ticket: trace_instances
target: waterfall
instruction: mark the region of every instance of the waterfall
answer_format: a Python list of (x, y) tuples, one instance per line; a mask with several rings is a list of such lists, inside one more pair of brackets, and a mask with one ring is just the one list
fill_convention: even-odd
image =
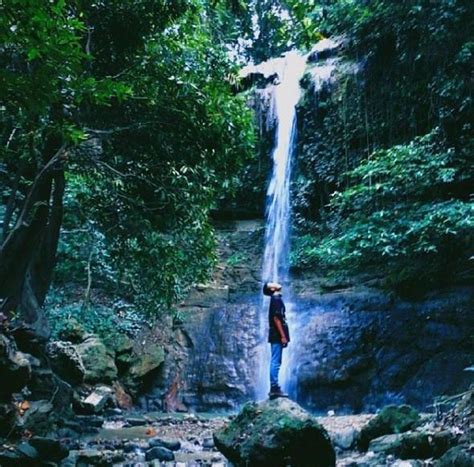
[[(290, 185), (296, 130), (296, 108), (301, 96), (300, 82), (306, 67), (306, 57), (292, 51), (284, 56), (281, 65), (280, 84), (275, 87), (272, 97), (271, 118), (275, 118), (276, 128), (275, 142), (272, 155), (273, 163), (272, 174), (267, 193), (265, 245), (263, 267), (263, 280), (279, 282), (284, 285), (283, 294), (287, 310), (288, 319), (292, 321), (292, 308), (288, 279), (289, 255), (290, 205)], [(280, 380), (283, 388), (292, 393), (295, 385), (291, 384), (289, 366), (288, 351), (285, 349), (280, 376)], [(264, 309), (261, 315), (262, 319), (268, 327), (267, 312), (268, 303), (265, 299)], [(293, 345), (296, 337), (294, 331), (291, 336)], [(268, 386), (268, 364), (266, 380)]]
[(283, 57), (276, 59), (277, 74), (281, 82), (274, 86), (272, 97), (270, 118), (274, 119), (276, 126), (275, 144), (272, 155), (273, 163), (272, 174), (267, 193), (266, 222), (265, 247), (263, 269), (263, 281), (286, 282), (288, 278), (289, 232), (290, 220), (290, 184), (292, 164), (292, 158), (296, 129), (296, 106), (301, 96), (301, 91), (299, 82), (303, 75), (306, 65), (306, 57), (300, 55), (294, 51), (290, 51)]
[[(306, 57), (295, 51), (290, 51), (283, 56), (263, 63), (253, 69), (267, 76), (277, 76), (278, 82), (272, 85), (270, 89), (270, 110), (267, 118), (276, 125), (275, 136), (275, 143), (272, 154), (273, 164), (272, 174), (267, 193), (265, 245), (262, 276), (263, 282), (268, 281), (279, 282), (287, 286), (288, 278), (289, 258), (290, 200), (290, 185), (293, 149), (296, 131), (296, 106), (301, 96), (301, 91), (299, 82), (303, 75), (306, 67)], [(262, 304), (262, 309), (260, 322), (262, 341), (259, 352), (259, 373), (256, 394), (257, 398), (265, 398), (269, 388), (269, 347), (267, 343), (268, 325), (267, 317), (268, 301), (264, 300)], [(283, 360), (281, 379), (285, 388), (287, 361), (286, 355)], [(285, 287), (285, 299), (288, 312), (291, 313), (291, 306), (288, 297), (288, 292)]]
[[(327, 39), (317, 44), (310, 53), (303, 55), (296, 51), (291, 51), (278, 58), (272, 59), (257, 65), (249, 65), (242, 70), (241, 75), (245, 76), (254, 73), (262, 75), (266, 78), (276, 77), (276, 81), (261, 92), (261, 98), (268, 101), (269, 110), (267, 118), (271, 124), (275, 124), (275, 142), (272, 154), (273, 165), (271, 177), (267, 192), (265, 244), (262, 277), (262, 283), (267, 281), (280, 282), (284, 285), (283, 293), (290, 330), (291, 343), (284, 353), (280, 377), (281, 386), (296, 400), (296, 380), (292, 375), (296, 374), (296, 366), (291, 357), (291, 348), (298, 345), (299, 330), (303, 324), (299, 322), (297, 309), (292, 300), (288, 274), (289, 270), (289, 241), (291, 209), (290, 198), (290, 185), (292, 166), (292, 159), (296, 136), (296, 107), (301, 97), (300, 81), (306, 69), (308, 57), (315, 56), (323, 51), (337, 48), (337, 43)], [(268, 328), (268, 300), (264, 298), (260, 315), (260, 327), (261, 343), (257, 352), (259, 365), (256, 397), (260, 399), (266, 397), (269, 387), (269, 346), (267, 342)], [(323, 84), (330, 79), (335, 64), (330, 60), (326, 63), (313, 67), (310, 71), (315, 90), (319, 91)]]

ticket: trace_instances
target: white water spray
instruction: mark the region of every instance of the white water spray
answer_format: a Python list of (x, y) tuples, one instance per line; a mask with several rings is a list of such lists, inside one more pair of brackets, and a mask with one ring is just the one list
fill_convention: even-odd
[(279, 59), (280, 71), (279, 75), (280, 83), (274, 87), (271, 110), (277, 125), (275, 145), (273, 152), (273, 171), (267, 194), (266, 231), (263, 270), (263, 280), (268, 281), (286, 282), (288, 273), (289, 234), (290, 216), (290, 184), (292, 164), (292, 158), (296, 129), (296, 106), (301, 96), (301, 91), (299, 82), (304, 73), (306, 65), (306, 57), (302, 57), (296, 52), (292, 51)]

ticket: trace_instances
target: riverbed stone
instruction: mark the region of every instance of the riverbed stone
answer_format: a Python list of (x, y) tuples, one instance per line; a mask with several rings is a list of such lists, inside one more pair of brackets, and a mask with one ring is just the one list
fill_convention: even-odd
[(426, 459), (431, 457), (438, 458), (456, 443), (456, 437), (449, 431), (442, 431), (433, 433), (427, 432), (416, 431), (405, 433), (386, 435), (372, 440), (369, 446), (369, 450), (377, 453), (391, 454), (401, 459)]
[(260, 467), (276, 467), (291, 464), (300, 466), (325, 467), (335, 466), (335, 453), (329, 437), (325, 429), (317, 423), (316, 419), (290, 399), (281, 398), (275, 400), (258, 403), (247, 403), (236, 418), (231, 421), (227, 426), (214, 433), (214, 441), (217, 449), (225, 455), (229, 461), (238, 466)]
[(76, 466), (83, 467), (90, 465), (97, 465), (103, 462), (105, 455), (103, 451), (96, 449), (83, 449), (75, 453), (77, 457)]
[(131, 416), (126, 418), (126, 422), (131, 426), (143, 426), (147, 424), (148, 422), (149, 421), (142, 416)]
[(202, 447), (206, 449), (213, 449), (215, 445), (213, 438), (204, 438), (203, 442), (202, 443)]
[(162, 461), (173, 461), (175, 458), (174, 453), (170, 450), (162, 446), (156, 446), (146, 451), (146, 455), (145, 456), (147, 461), (157, 460)]
[(0, 465), (4, 467), (8, 467), (13, 466), (17, 467), (22, 466), (28, 466), (39, 465), (40, 461), (39, 453), (33, 446), (26, 442), (22, 442), (17, 445), (9, 449), (0, 449)]
[(69, 450), (58, 440), (52, 438), (35, 436), (29, 440), (29, 444), (35, 448), (39, 454), (42, 460), (54, 462), (59, 462), (68, 456)]
[(385, 407), (361, 429), (357, 442), (358, 446), (361, 450), (367, 450), (371, 440), (379, 437), (385, 435), (404, 432), (416, 426), (420, 420), (420, 416), (417, 410), (407, 405), (395, 406), (397, 405), (390, 405)]
[(86, 413), (96, 414), (102, 411), (107, 403), (111, 400), (112, 394), (112, 389), (107, 386), (102, 385), (94, 388), (94, 389), (82, 402), (82, 407)]
[(154, 447), (161, 446), (166, 448), (172, 451), (178, 451), (181, 447), (181, 442), (178, 440), (173, 440), (163, 439), (159, 437), (154, 437), (156, 438), (151, 439), (149, 443), (150, 447)]
[(352, 427), (348, 427), (342, 430), (333, 432), (329, 431), (329, 434), (334, 445), (334, 446), (339, 448), (343, 450), (348, 450), (354, 447), (358, 438), (359, 434), (358, 430)]
[(355, 453), (346, 457), (338, 459), (338, 467), (379, 467), (387, 465), (386, 458), (383, 454), (376, 454), (372, 452), (362, 453)]

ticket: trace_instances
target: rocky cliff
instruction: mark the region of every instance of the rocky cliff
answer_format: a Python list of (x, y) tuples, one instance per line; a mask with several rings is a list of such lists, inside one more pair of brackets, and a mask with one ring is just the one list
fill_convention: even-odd
[[(331, 284), (315, 274), (295, 275), (290, 283), (295, 312), (302, 315), (304, 326), (300, 330), (292, 329), (294, 338), (288, 349), (291, 359), (291, 373), (295, 383), (296, 399), (305, 407), (319, 411), (334, 409), (338, 411), (372, 411), (388, 402), (409, 403), (425, 409), (435, 396), (454, 393), (468, 387), (471, 373), (463, 370), (472, 363), (472, 340), (470, 336), (474, 321), (471, 311), (474, 297), (474, 287), (457, 287), (433, 291), (413, 302), (375, 287), (367, 278), (354, 278), (349, 284)], [(173, 355), (179, 355), (181, 372), (179, 396), (186, 405), (200, 410), (219, 409), (234, 409), (243, 402), (254, 397), (260, 363), (257, 348), (262, 341), (258, 315), (267, 311), (261, 306), (260, 287), (260, 274), (263, 228), (259, 221), (243, 221), (218, 225), (219, 263), (212, 283), (197, 286), (180, 306), (181, 320), (175, 330), (176, 341)]]

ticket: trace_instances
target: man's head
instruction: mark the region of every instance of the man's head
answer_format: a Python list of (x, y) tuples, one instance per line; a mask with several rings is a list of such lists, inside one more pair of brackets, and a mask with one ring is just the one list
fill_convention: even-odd
[(276, 291), (277, 292), (281, 291), (282, 287), (282, 285), (276, 282), (266, 282), (263, 287), (263, 294), (269, 296), (273, 295)]

